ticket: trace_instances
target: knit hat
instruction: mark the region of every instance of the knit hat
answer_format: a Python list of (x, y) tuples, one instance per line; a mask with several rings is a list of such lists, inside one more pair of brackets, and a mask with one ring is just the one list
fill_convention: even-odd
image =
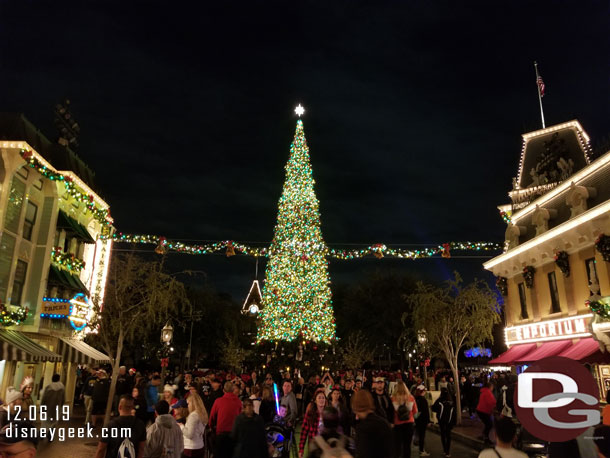
[(23, 396), (21, 392), (16, 390), (11, 386), (12, 387), (8, 387), (6, 394), (5, 405), (8, 405), (14, 402), (23, 398)]
[(171, 393), (173, 395), (178, 387), (176, 385), (172, 385), (166, 384), (164, 387), (163, 392), (167, 391)]
[(425, 389), (426, 389), (424, 385), (419, 385), (415, 388), (418, 390), (425, 391)]
[(360, 412), (373, 411), (375, 410), (374, 402), (371, 393), (367, 390), (359, 390), (353, 395), (351, 400), (352, 410), (356, 413)]

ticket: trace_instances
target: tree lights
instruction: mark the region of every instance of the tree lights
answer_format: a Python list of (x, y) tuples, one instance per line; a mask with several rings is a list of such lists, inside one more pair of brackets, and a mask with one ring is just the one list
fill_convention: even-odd
[(269, 251), (269, 259), (266, 270), (266, 281), (262, 292), (263, 300), (263, 308), (259, 315), (261, 320), (256, 341), (293, 341), (297, 339), (320, 342), (329, 342), (335, 339), (335, 323), (331, 301), (330, 281), (326, 256), (326, 246), (323, 240), (320, 225), (320, 218), (307, 145), (303, 129), (303, 122), (298, 120), (289, 160), (285, 167), (286, 177), (282, 194), (279, 201), (279, 209), (275, 233)]

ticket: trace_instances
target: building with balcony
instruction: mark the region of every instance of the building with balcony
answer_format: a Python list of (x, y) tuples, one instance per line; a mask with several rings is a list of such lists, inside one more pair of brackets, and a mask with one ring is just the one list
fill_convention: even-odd
[(92, 300), (103, 302), (105, 283), (110, 260), (111, 242), (99, 236), (111, 234), (112, 224), (108, 204), (94, 191), (93, 173), (72, 150), (50, 141), (22, 116), (14, 114), (0, 114), (0, 366), (1, 394), (5, 393), (8, 386), (19, 386), (24, 377), (31, 376), (35, 382), (33, 394), (36, 399), (42, 387), (50, 383), (52, 374), (59, 373), (66, 388), (66, 402), (72, 402), (78, 364), (98, 365), (109, 361), (108, 357), (81, 341), (92, 312)]
[(610, 254), (605, 246), (610, 230), (610, 151), (593, 160), (588, 136), (578, 121), (571, 121), (525, 134), (517, 176), (513, 180), (513, 188), (509, 193), (511, 203), (498, 207), (507, 224), (504, 252), (483, 265), (497, 277), (497, 284), (505, 299), (505, 342), (508, 350), (489, 364), (512, 365), (520, 372), (522, 367), (545, 357), (558, 355), (578, 360), (588, 366), (598, 381), (602, 397), (610, 387), (610, 340), (608, 336), (610, 323), (605, 316), (605, 307), (610, 305)]

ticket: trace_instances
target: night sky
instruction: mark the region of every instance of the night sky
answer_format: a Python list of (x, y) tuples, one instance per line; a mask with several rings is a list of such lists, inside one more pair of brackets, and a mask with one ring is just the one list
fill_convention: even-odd
[[(546, 87), (544, 102), (547, 125), (578, 118), (596, 145), (610, 134), (610, 59), (608, 2), (554, 1), (518, 2), (392, 1), (302, 1), (196, 2), (66, 1), (41, 2), (0, 0), (0, 111), (21, 112), (52, 139), (55, 135), (52, 106), (68, 96), (82, 131), (78, 154), (96, 172), (96, 187), (110, 205), (117, 229), (126, 233), (150, 233), (180, 239), (270, 242), (296, 119), (292, 109), (300, 102), (305, 106), (304, 124), (310, 150), (325, 240), (331, 245), (385, 243), (389, 245), (471, 240), (503, 241), (504, 225), (495, 206), (507, 201), (512, 178), (517, 173), (522, 133), (541, 128), (533, 61), (537, 59)], [(211, 284), (243, 300), (254, 273), (254, 259), (241, 257), (171, 255), (175, 268), (188, 267), (206, 271)], [(381, 266), (414, 271), (441, 278), (457, 267), (482, 276), (481, 259), (402, 261), (373, 259), (355, 262), (331, 261), (331, 278), (353, 283), (365, 270)]]

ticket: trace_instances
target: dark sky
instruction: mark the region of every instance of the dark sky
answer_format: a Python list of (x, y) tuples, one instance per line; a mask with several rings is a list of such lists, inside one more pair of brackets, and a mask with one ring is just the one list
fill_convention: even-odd
[[(294, 106), (300, 102), (307, 110), (304, 120), (321, 210), (323, 232), (327, 243), (438, 243), (451, 240), (502, 240), (504, 227), (495, 206), (505, 201), (518, 165), (522, 133), (541, 127), (533, 64), (537, 59), (546, 85), (545, 110), (547, 125), (578, 118), (596, 143), (610, 132), (609, 2), (559, 1), (464, 2), (448, 1), (250, 1), (246, 2), (18, 1), (0, 0), (0, 111), (19, 111), (53, 138), (52, 106), (68, 95), (82, 130), (78, 153), (95, 172), (100, 193), (109, 203), (120, 232), (161, 234), (170, 238), (270, 242), (295, 123)], [(218, 256), (186, 260), (182, 255), (174, 262), (205, 270), (220, 288), (231, 290), (238, 297), (246, 293), (255, 261)], [(461, 261), (383, 261), (387, 265), (442, 274), (461, 266)], [(347, 280), (379, 261), (372, 260), (353, 263), (331, 262), (331, 275)], [(464, 262), (480, 274), (480, 258)]]

